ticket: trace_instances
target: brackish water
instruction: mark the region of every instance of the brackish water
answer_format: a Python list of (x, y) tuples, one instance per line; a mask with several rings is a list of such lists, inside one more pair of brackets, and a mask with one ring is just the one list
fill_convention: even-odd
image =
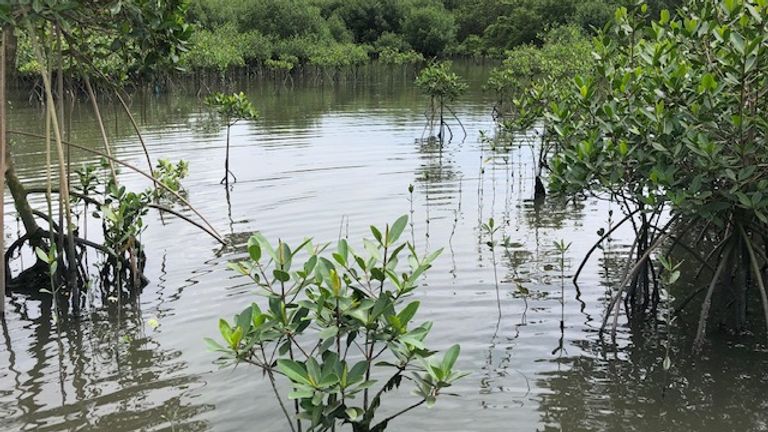
[[(245, 241), (257, 229), (270, 238), (298, 242), (306, 236), (333, 243), (342, 234), (354, 240), (366, 235), (370, 224), (381, 225), (411, 211), (408, 186), (413, 183), (413, 229), (406, 232), (421, 252), (446, 248), (418, 292), (421, 319), (435, 321), (429, 345), (442, 350), (457, 342), (463, 347), (458, 367), (471, 373), (452, 390), (461, 396), (441, 398), (433, 409), (419, 409), (391, 424), (391, 430), (466, 431), (768, 431), (768, 353), (753, 337), (736, 338), (714, 331), (711, 344), (699, 356), (689, 353), (692, 319), (680, 319), (671, 330), (621, 326), (617, 346), (602, 345), (597, 333), (613, 284), (618, 283), (629, 233), (620, 231), (588, 263), (576, 288), (569, 278), (597, 237), (596, 231), (620, 219), (617, 207), (599, 200), (533, 202), (532, 153), (527, 147), (496, 151), (479, 139), (481, 130), (492, 134), (491, 97), (480, 90), (486, 71), (479, 67), (463, 67), (473, 86), (455, 107), (468, 130), (466, 140), (454, 124), (455, 140), (442, 146), (422, 141), (425, 101), (408, 81), (386, 80), (322, 88), (297, 86), (294, 90), (252, 83), (247, 90), (264, 117), (256, 123), (239, 123), (233, 128), (232, 169), (239, 179), (227, 194), (223, 185), (224, 131), (211, 123), (198, 97), (178, 94), (137, 98), (132, 102), (153, 158), (188, 159), (192, 171), (184, 183), (190, 200), (234, 245), (226, 248), (175, 217), (150, 212), (142, 239), (147, 248), (149, 282), (137, 302), (120, 313), (95, 297), (79, 321), (55, 322), (45, 297), (12, 294), (0, 341), (0, 431), (283, 431), (286, 427), (267, 383), (253, 368), (218, 369), (202, 338), (216, 337), (218, 317), (229, 317), (257, 298), (247, 282), (226, 269), (226, 262), (246, 257)], [(116, 154), (144, 168), (143, 156), (126, 120), (105, 101), (103, 107)], [(44, 180), (44, 148), (40, 142), (18, 138), (13, 143), (19, 175), (37, 185)], [(101, 146), (87, 103), (71, 106), (70, 140), (97, 148)], [(10, 111), (12, 129), (40, 131), (41, 109), (19, 96)], [(480, 225), (492, 217), (501, 227), (494, 240), (507, 243), (491, 251)], [(392, 410), (412, 403), (407, 382), (399, 393), (390, 394), (383, 409)], [(663, 348), (658, 343), (669, 337), (673, 343), (671, 370), (662, 369)], [(148, 186), (141, 177), (123, 169), (121, 181), (135, 190)], [(553, 241), (571, 242), (563, 269)], [(73, 150), (72, 167), (98, 159)], [(5, 218), (10, 241), (18, 230), (14, 217)], [(7, 194), (4, 211), (14, 214)], [(154, 330), (146, 323), (153, 318), (161, 324)], [(32, 198), (42, 209), (42, 196)]]

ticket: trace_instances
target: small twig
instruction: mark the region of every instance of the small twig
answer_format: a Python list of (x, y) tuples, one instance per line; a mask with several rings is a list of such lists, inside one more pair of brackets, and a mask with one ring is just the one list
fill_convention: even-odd
[(591, 248), (587, 253), (583, 259), (580, 265), (574, 275), (572, 279), (574, 283), (576, 283), (580, 274), (587, 262), (591, 255), (600, 245), (606, 239), (621, 226), (628, 220), (641, 210), (638, 208), (624, 217), (624, 218), (609, 230), (603, 234), (600, 238)]
[(420, 406), (426, 402), (426, 399), (422, 399), (422, 400), (394, 414), (388, 417), (382, 421), (372, 428), (372, 430), (379, 430), (380, 427), (387, 425), (391, 421), (396, 418)]

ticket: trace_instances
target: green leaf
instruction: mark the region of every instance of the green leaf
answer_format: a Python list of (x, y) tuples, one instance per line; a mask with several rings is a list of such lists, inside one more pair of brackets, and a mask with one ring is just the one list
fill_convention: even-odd
[(242, 339), (243, 335), (243, 328), (239, 326), (238, 325), (232, 333), (229, 341), (230, 345), (230, 346), (233, 350), (237, 350)]
[(382, 243), (382, 235), (379, 229), (376, 227), (372, 225), (371, 224), (370, 229), (375, 239), (380, 243)]
[(339, 328), (336, 326), (332, 326), (322, 330), (322, 331), (318, 333), (318, 337), (322, 340), (323, 340), (334, 337), (338, 334)]
[(224, 339), (228, 342), (229, 342), (231, 338), (232, 332), (233, 331), (230, 325), (226, 320), (220, 318), (219, 323), (219, 327), (220, 333)]
[(443, 371), (447, 373), (451, 371), (459, 355), (460, 351), (460, 347), (457, 343), (450, 348), (446, 351), (441, 366)]
[(248, 239), (248, 244), (247, 246), (249, 255), (252, 261), (257, 262), (261, 259), (261, 248), (256, 238), (252, 237)]
[(290, 279), (290, 275), (286, 272), (282, 270), (276, 269), (274, 269), (273, 272), (274, 277), (279, 281), (285, 283), (283, 282), (288, 282)]
[(288, 398), (292, 400), (301, 399), (308, 399), (313, 397), (314, 395), (314, 391), (310, 389), (303, 389), (299, 390), (295, 390), (293, 391), (288, 394)]
[(415, 315), (420, 305), (420, 301), (414, 301), (406, 306), (398, 315), (398, 320), (402, 326), (406, 326)]
[(394, 244), (399, 238), (403, 232), (407, 225), (408, 219), (408, 215), (403, 215), (396, 220), (393, 224), (389, 231), (387, 241), (388, 245)]
[(314, 357), (309, 357), (305, 363), (309, 379), (314, 384), (319, 383), (321, 376), (321, 370), (320, 366), (317, 361)]
[(49, 263), (49, 257), (46, 253), (45, 251), (38, 247), (39, 248), (35, 248), (35, 252), (39, 259), (45, 263)]
[(350, 370), (347, 376), (347, 381), (348, 385), (350, 384), (354, 384), (362, 380), (370, 364), (366, 361), (360, 361), (353, 366)]
[(670, 19), (670, 14), (669, 10), (665, 9), (662, 9), (660, 13), (660, 18), (659, 20), (660, 24), (664, 25), (668, 23)]
[(310, 385), (309, 377), (305, 366), (293, 360), (285, 359), (278, 359), (277, 364), (278, 370), (288, 377), (291, 381), (304, 384)]
[(702, 76), (700, 84), (698, 89), (699, 93), (703, 93), (717, 89), (717, 82), (713, 74), (709, 73), (706, 73)]
[(381, 253), (378, 246), (374, 243), (367, 239), (363, 239), (364, 247), (371, 257), (378, 261), (382, 259)]
[(338, 243), (337, 250), (338, 254), (342, 259), (341, 265), (346, 263), (348, 259), (349, 249), (347, 241), (345, 239), (341, 239)]
[(355, 407), (350, 407), (345, 410), (345, 414), (346, 414), (349, 421), (354, 422), (360, 418), (363, 414), (364, 412), (361, 408)]
[(227, 351), (226, 348), (214, 340), (210, 338), (204, 338), (204, 340), (210, 349), (214, 351)]

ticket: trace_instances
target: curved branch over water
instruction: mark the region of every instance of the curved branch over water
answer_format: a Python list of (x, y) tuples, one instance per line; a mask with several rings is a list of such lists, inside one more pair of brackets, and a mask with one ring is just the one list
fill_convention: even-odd
[[(210, 234), (223, 245), (228, 244), (204, 216), (198, 211), (184, 198), (177, 192), (160, 182), (152, 176), (137, 168), (131, 164), (110, 156), (103, 152), (62, 140), (63, 144), (107, 158), (139, 174), (152, 181), (157, 185), (170, 193), (181, 202), (185, 205), (202, 220), (206, 227), (210, 228)], [(41, 135), (23, 131), (9, 130), (8, 133), (40, 139), (46, 139)]]

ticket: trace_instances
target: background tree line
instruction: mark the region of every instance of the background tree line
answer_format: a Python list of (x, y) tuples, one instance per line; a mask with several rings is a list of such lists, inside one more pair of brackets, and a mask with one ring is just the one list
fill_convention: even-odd
[[(544, 42), (544, 35), (562, 26), (576, 27), (588, 34), (606, 25), (616, 8), (634, 0), (190, 0), (187, 19), (192, 29), (187, 52), (182, 54), (179, 64), (185, 71), (222, 73), (233, 68), (256, 66), (287, 76), (293, 71), (308, 66), (329, 70), (358, 66), (375, 59), (388, 64), (418, 63), (426, 58), (445, 57), (502, 58), (508, 50), (527, 45), (541, 46)], [(37, 66), (25, 41), (20, 40), (16, 66), (22, 74), (36, 75)], [(681, 0), (652, 0), (649, 4), (652, 17), (664, 7), (675, 11)], [(116, 63), (112, 68), (117, 72), (125, 69)]]

